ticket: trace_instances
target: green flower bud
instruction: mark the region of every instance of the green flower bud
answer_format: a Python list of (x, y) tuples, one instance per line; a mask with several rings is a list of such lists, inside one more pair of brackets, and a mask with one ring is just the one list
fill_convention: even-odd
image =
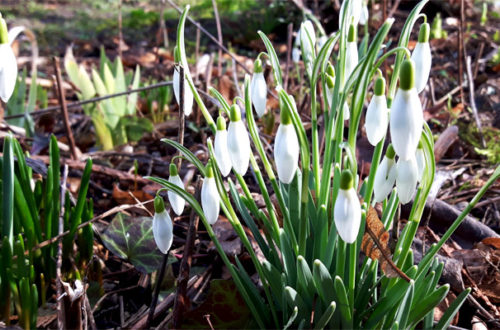
[(390, 145), (387, 147), (386, 153), (386, 157), (390, 159), (394, 159), (395, 155), (395, 152), (393, 147), (392, 144), (388, 144)]
[(223, 116), (219, 116), (217, 120), (217, 129), (218, 131), (222, 131), (226, 130), (226, 121)]
[(351, 23), (349, 28), (347, 41), (350, 42), (356, 42), (357, 36), (357, 31), (355, 25)]
[(353, 178), (352, 174), (350, 170), (345, 169), (345, 170), (342, 171), (340, 181), (340, 188), (343, 190), (347, 190), (353, 187)]
[(413, 87), (414, 89), (415, 81), (415, 65), (414, 61), (410, 60), (405, 60), (402, 64), (400, 74), (400, 88), (407, 91), (412, 89)]
[(178, 173), (177, 166), (173, 163), (172, 162), (169, 166), (169, 172), (170, 176), (174, 176), (178, 175)]
[(333, 65), (329, 62), (327, 66), (326, 73), (332, 77), (335, 77), (335, 70)]
[(260, 59), (256, 59), (254, 63), (254, 71), (252, 72), (256, 73), (260, 73), (263, 72), (262, 61)]
[(154, 200), (155, 213), (161, 213), (165, 211), (165, 207), (164, 203), (163, 198), (157, 195)]
[(241, 118), (241, 112), (239, 107), (237, 104), (233, 104), (230, 109), (230, 119), (232, 122), (236, 122), (240, 120)]
[(426, 43), (429, 42), (430, 30), (430, 25), (427, 23), (423, 23), (421, 26), (419, 31), (418, 42), (422, 43)]
[(6, 22), (1, 15), (1, 12), (0, 15), (0, 44), (5, 44), (9, 42), (8, 39), (8, 31)]
[(376, 78), (374, 90), (375, 94), (375, 95), (380, 96), (385, 94), (385, 80), (383, 76), (380, 76)]

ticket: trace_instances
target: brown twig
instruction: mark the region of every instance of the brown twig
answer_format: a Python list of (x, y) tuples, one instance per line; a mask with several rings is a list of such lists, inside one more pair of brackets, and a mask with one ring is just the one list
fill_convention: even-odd
[(293, 23), (289, 23), (287, 30), (288, 31), (287, 44), (287, 50), (286, 63), (284, 81), (284, 89), (286, 92), (288, 85), (289, 75), (289, 71), (291, 55), (293, 38)]
[(458, 40), (457, 38), (458, 46), (458, 71), (459, 77), (460, 95), (461, 103), (464, 104), (463, 80), (463, 65), (464, 39), (463, 32), (465, 16), (464, 5), (464, 0), (460, 0), (460, 23), (458, 29)]
[(163, 257), (162, 263), (156, 282), (155, 288), (153, 294), (153, 298), (150, 307), (147, 319), (146, 321), (145, 328), (149, 329), (153, 320), (156, 307), (158, 300), (159, 293), (161, 285), (161, 284), (163, 280), (168, 259), (168, 251)]
[(160, 21), (160, 27), (161, 33), (163, 37), (164, 48), (167, 49), (168, 49), (169, 45), (169, 41), (167, 29), (165, 23), (164, 15), (165, 11), (165, 0), (162, 0), (161, 2)]
[[(188, 309), (189, 301), (187, 295), (187, 287), (191, 265), (194, 245), (199, 219), (194, 210), (191, 210), (189, 226), (184, 251), (177, 281), (177, 290), (173, 313), (173, 328), (177, 329), (181, 327), (184, 314)], [(201, 181), (199, 176), (198, 178), (198, 185), (195, 197), (198, 201), (201, 188)]]
[(388, 17), (393, 17), (398, 8), (401, 1), (402, 0), (396, 0), (393, 5), (387, 16)]
[[(118, 93), (97, 97), (90, 99), (71, 103), (67, 104), (67, 108), (69, 109), (81, 107), (83, 105), (94, 103), (104, 100), (122, 96), (143, 91), (149, 90), (166, 86), (172, 85), (174, 83), (171, 81), (166, 81), (158, 83), (147, 86)], [(42, 109), (40, 109), (30, 113), (31, 116), (40, 115), (60, 110), (62, 106), (56, 105), (58, 106), (52, 106)], [(199, 93), (207, 98), (212, 103), (219, 107), (221, 106), (219, 102), (205, 91), (198, 89), (197, 90)], [(23, 112), (22, 114), (18, 114), (7, 116), (3, 119), (9, 120), (8, 119), (20, 118), (26, 116)]]
[(57, 88), (59, 100), (60, 108), (62, 110), (63, 120), (66, 131), (67, 136), (73, 160), (77, 160), (78, 158), (76, 147), (74, 139), (69, 121), (68, 109), (66, 105), (64, 90), (62, 86), (62, 81), (60, 67), (59, 59), (55, 56), (53, 59), (53, 65), (55, 70), (57, 83)]
[(119, 32), (118, 37), (118, 55), (121, 60), (122, 57), (122, 46), (123, 42), (122, 23), (122, 0), (119, 0), (118, 5), (118, 28)]
[[(221, 28), (220, 19), (217, 7), (216, 1), (212, 0), (212, 2), (214, 13), (216, 24), (217, 31), (218, 41), (222, 46), (223, 44), (222, 30)], [(218, 66), (217, 65), (218, 70), (218, 76), (220, 77), (222, 74), (222, 48), (219, 48), (218, 55), (218, 62), (217, 60)]]
[(379, 250), (384, 258), (395, 272), (402, 278), (408, 282), (410, 282), (411, 279), (400, 269), (395, 265), (391, 258), (387, 253), (384, 247), (381, 243), (376, 235), (371, 229), (367, 224), (366, 228), (366, 231), (377, 246)]
[(199, 73), (198, 71), (198, 65), (197, 65), (199, 57), (200, 39), (200, 30), (198, 29), (196, 29), (196, 36), (195, 55), (195, 64), (196, 62), (195, 69), (195, 83), (198, 84), (199, 82), (200, 71)]

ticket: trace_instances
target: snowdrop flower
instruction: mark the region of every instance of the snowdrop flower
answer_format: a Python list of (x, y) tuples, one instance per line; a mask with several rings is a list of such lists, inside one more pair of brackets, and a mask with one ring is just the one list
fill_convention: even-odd
[(12, 95), (16, 83), (18, 70), (17, 69), (17, 62), (13, 51), (9, 43), (7, 26), (5, 21), (0, 14), (0, 98), (3, 102), (7, 103)]
[(418, 171), (417, 180), (419, 182), (421, 182), (424, 170), (425, 170), (425, 157), (423, 149), (423, 146), (421, 141), (419, 141), (419, 142), (415, 156), (416, 160), (417, 170)]
[(342, 19), (345, 9), (349, 2), (351, 2), (351, 4), (349, 8), (349, 11), (346, 18), (347, 22), (351, 22), (351, 19), (354, 24), (354, 25), (358, 25), (360, 18), (362, 14), (362, 0), (344, 0), (341, 7), (339, 18), (339, 30), (342, 23)]
[(405, 60), (402, 65), (400, 76), (400, 84), (395, 96), (392, 106), (390, 116), (390, 130), (392, 142), (395, 152), (401, 159), (406, 160), (415, 156), (416, 149), (422, 133), (423, 123), (423, 117), (422, 106), (416, 90), (414, 82), (415, 72), (415, 63), (411, 60)]
[(374, 198), (375, 202), (381, 202), (386, 199), (389, 194), (392, 191), (396, 178), (395, 153), (391, 143), (387, 149), (386, 153), (376, 172), (374, 180)]
[(337, 230), (341, 238), (347, 243), (353, 243), (356, 239), (359, 231), (361, 219), (361, 208), (359, 199), (355, 190), (353, 187), (353, 178), (350, 170), (344, 170), (341, 174), (340, 183), (340, 187), (334, 208), (334, 219)]
[(314, 47), (316, 44), (316, 37), (314, 28), (312, 22), (308, 20), (306, 20), (301, 24), (300, 35), (300, 39), (303, 56), (310, 56), (312, 57), (314, 49)]
[(281, 111), (281, 121), (275, 138), (274, 153), (274, 157), (277, 169), (278, 177), (280, 181), (287, 184), (292, 181), (298, 166), (299, 150), (299, 144), (297, 136), (288, 111), (284, 107)]
[(247, 130), (241, 119), (241, 114), (239, 106), (237, 104), (233, 104), (230, 110), (230, 121), (228, 131), (227, 145), (233, 169), (239, 174), (243, 176), (247, 171), (249, 165), (250, 151), (250, 143)]
[(173, 224), (170, 216), (166, 210), (164, 204), (163, 200), (160, 196), (156, 196), (154, 201), (155, 213), (153, 219), (153, 233), (156, 244), (158, 248), (162, 253), (167, 254), (172, 244), (173, 238)]
[[(174, 192), (168, 190), (168, 198), (173, 210), (177, 215), (181, 215), (184, 209), (185, 205), (185, 200), (180, 196)], [(175, 164), (171, 163), (169, 168), (170, 176), (168, 180), (170, 183), (174, 184), (180, 188), (184, 190), (184, 185), (178, 173), (177, 168)]]
[(418, 172), (416, 160), (414, 153), (410, 158), (406, 160), (399, 158), (397, 165), (396, 185), (397, 189), (398, 196), (402, 204), (408, 203), (412, 198), (415, 191), (418, 179)]
[(385, 95), (385, 79), (381, 75), (375, 80), (374, 94), (368, 106), (366, 114), (365, 127), (368, 139), (371, 145), (376, 146), (381, 141), (387, 132), (389, 117), (388, 118), (389, 112), (387, 106), (387, 101)]
[(367, 4), (367, 0), (365, 0), (364, 2), (363, 0), (362, 6), (359, 23), (361, 25), (366, 25), (368, 21), (369, 15), (369, 13)]
[(267, 86), (263, 71), (261, 59), (257, 59), (254, 64), (254, 72), (252, 76), (250, 88), (251, 95), (251, 99), (254, 106), (257, 114), (259, 118), (263, 116), (266, 110), (267, 94)]
[(300, 48), (300, 29), (299, 29), (296, 34), (296, 36), (292, 50), (292, 61), (295, 63), (299, 63), (300, 59), (300, 51), (299, 46)]
[(220, 115), (217, 120), (217, 129), (214, 144), (214, 148), (215, 158), (221, 174), (225, 177), (230, 173), (232, 167), (231, 160), (229, 155), (227, 139), (226, 120)]
[(207, 175), (204, 179), (201, 191), (201, 200), (202, 208), (208, 223), (212, 225), (217, 221), (220, 209), (220, 198), (215, 181), (213, 169), (211, 164), (207, 164)]
[(349, 31), (346, 48), (345, 71), (344, 79), (347, 81), (351, 75), (358, 63), (358, 59), (357, 38), (357, 30), (355, 24), (350, 24)]
[[(185, 116), (189, 116), (192, 111), (194, 98), (193, 93), (186, 78), (184, 81), (184, 97), (183, 99), (184, 103), (184, 107), (183, 111)], [(178, 105), (180, 101), (180, 74), (178, 69), (174, 68), (173, 81), (174, 95)], [(180, 63), (180, 55), (177, 46), (174, 50), (174, 57), (176, 63)]]
[(420, 28), (419, 34), (418, 41), (412, 53), (411, 59), (415, 62), (415, 83), (418, 94), (424, 89), (427, 84), (429, 77), (432, 61), (431, 51), (429, 41), (430, 28), (428, 23), (424, 23)]
[(333, 96), (335, 84), (334, 76), (329, 75), (331, 74), (326, 73), (325, 77), (326, 83), (326, 93), (328, 105), (328, 109), (330, 109), (332, 105)]

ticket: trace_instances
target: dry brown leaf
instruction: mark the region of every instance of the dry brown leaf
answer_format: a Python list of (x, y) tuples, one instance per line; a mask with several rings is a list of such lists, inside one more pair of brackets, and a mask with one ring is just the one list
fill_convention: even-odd
[(218, 85), (218, 90), (226, 100), (232, 100), (234, 96), (233, 85), (233, 83), (230, 77), (226, 75), (225, 75), (221, 77), (220, 77)]
[(481, 241), (483, 244), (489, 245), (497, 249), (500, 249), (500, 238), (493, 237), (489, 237), (484, 239)]
[(391, 258), (391, 252), (388, 246), (389, 234), (385, 229), (383, 224), (378, 217), (377, 213), (374, 208), (370, 206), (367, 213), (366, 222), (366, 230), (362, 240), (361, 249), (367, 256), (373, 260), (379, 260), (382, 270), (387, 277), (395, 277), (399, 276), (409, 282), (410, 281), (409, 277), (394, 264)]

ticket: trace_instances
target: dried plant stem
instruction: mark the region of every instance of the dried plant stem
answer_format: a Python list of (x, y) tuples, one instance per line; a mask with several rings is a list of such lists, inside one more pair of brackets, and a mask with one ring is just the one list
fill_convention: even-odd
[[(184, 128), (185, 124), (184, 105), (185, 100), (184, 99), (184, 91), (186, 87), (185, 84), (185, 77), (183, 65), (179, 65), (178, 70), (179, 68), (179, 85), (180, 83), (179, 90), (180, 94), (179, 101), (179, 127), (178, 140), (179, 144), (184, 145)], [(177, 167), (179, 171), (182, 163), (182, 157), (177, 157)], [(178, 155), (180, 156), (182, 155), (179, 150)]]
[[(66, 323), (64, 305), (63, 293), (62, 274), (61, 270), (62, 266), (62, 254), (63, 244), (62, 239), (59, 239), (57, 252), (56, 259), (56, 274), (57, 302), (57, 313), (58, 329), (65, 329)], [(63, 174), (63, 183), (61, 189), (61, 205), (58, 228), (58, 237), (62, 238), (61, 234), (63, 233), (64, 229), (64, 225), (63, 221), (64, 215), (64, 205), (66, 190), (66, 184), (68, 173), (68, 166), (65, 164)], [(59, 187), (55, 188), (58, 189)]]
[[(217, 29), (218, 41), (222, 46), (223, 43), (222, 32), (219, 15), (216, 2), (215, 0), (212, 0), (212, 2), (216, 24)], [(222, 48), (219, 48), (218, 55), (218, 59), (217, 64), (218, 62), (218, 77), (222, 76)]]
[(59, 100), (60, 108), (62, 111), (63, 120), (66, 131), (67, 136), (73, 160), (77, 160), (78, 158), (76, 147), (74, 139), (69, 121), (69, 117), (65, 97), (64, 90), (62, 86), (62, 81), (59, 58), (55, 57), (53, 59), (53, 64), (56, 74), (57, 88)]
[(162, 281), (163, 280), (168, 259), (168, 253), (164, 255), (163, 259), (156, 282), (155, 289), (154, 288), (153, 298), (150, 307), (148, 317), (146, 323), (145, 328), (148, 329), (151, 327), (151, 323), (153, 320), (154, 314), (158, 300), (159, 293)]

